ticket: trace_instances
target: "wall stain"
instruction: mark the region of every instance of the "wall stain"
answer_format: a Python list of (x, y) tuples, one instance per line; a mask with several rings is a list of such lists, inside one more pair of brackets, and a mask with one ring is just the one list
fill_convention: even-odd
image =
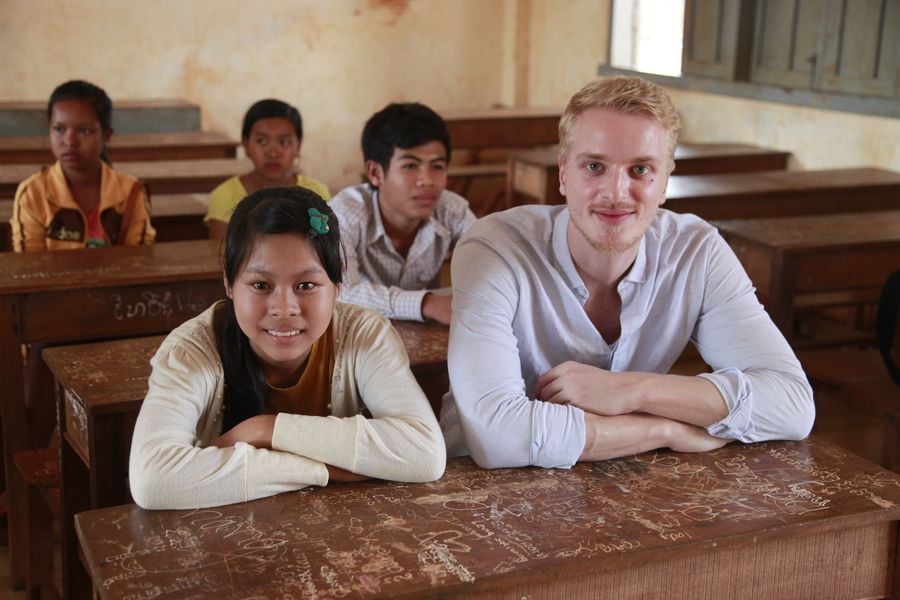
[(373, 9), (382, 9), (390, 11), (393, 15), (393, 18), (388, 22), (388, 26), (394, 26), (409, 8), (410, 0), (368, 0), (368, 6)]

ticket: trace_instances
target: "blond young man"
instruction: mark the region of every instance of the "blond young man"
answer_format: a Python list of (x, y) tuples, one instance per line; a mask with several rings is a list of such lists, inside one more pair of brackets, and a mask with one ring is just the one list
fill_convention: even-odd
[[(680, 215), (662, 209), (681, 122), (668, 95), (656, 85), (635, 77), (610, 77), (590, 83), (572, 98), (560, 122), (560, 191), (566, 198), (566, 206), (524, 206), (486, 217), (472, 226), (455, 250), (452, 267), (454, 298), (449, 355), (451, 394), (445, 397), (442, 424), (451, 456), (469, 452), (480, 466), (491, 468), (531, 465), (561, 467), (665, 447), (685, 452), (715, 449), (733, 440), (800, 439), (809, 434), (814, 416), (812, 393), (796, 356), (757, 300), (748, 276), (715, 228), (694, 215)], [(693, 343), (714, 372), (687, 377), (667, 374), (688, 343)]]

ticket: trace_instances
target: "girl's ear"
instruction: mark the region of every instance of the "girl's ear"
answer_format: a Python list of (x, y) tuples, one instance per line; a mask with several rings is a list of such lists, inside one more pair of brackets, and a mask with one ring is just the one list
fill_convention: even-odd
[(103, 131), (103, 142), (104, 146), (108, 144), (114, 132), (115, 131), (111, 128), (108, 129)]
[(233, 299), (233, 294), (231, 286), (230, 287), (228, 283), (224, 276), (223, 277), (223, 282), (226, 294), (226, 295), (229, 299)]

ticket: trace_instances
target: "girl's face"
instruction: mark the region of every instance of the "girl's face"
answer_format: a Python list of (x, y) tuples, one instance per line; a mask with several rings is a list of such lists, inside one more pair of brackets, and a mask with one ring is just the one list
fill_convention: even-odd
[(283, 185), (291, 175), (300, 150), (300, 143), (293, 126), (287, 118), (272, 118), (260, 119), (253, 124), (249, 137), (242, 142), (246, 153), (253, 163), (256, 173), (266, 181), (273, 185)]
[(279, 387), (287, 387), (297, 382), (310, 352), (312, 344), (324, 334), (330, 322), (339, 287), (330, 280), (310, 240), (298, 234), (288, 233), (261, 236), (231, 288), (226, 284), (227, 295), (233, 299), (236, 317), (240, 328), (249, 339), (251, 347), (259, 359), (268, 382)]
[(102, 151), (111, 136), (112, 130), (103, 130), (96, 114), (88, 102), (80, 100), (62, 100), (53, 104), (50, 121), (50, 145), (55, 158), (60, 161), (64, 171), (89, 172), (99, 169)]

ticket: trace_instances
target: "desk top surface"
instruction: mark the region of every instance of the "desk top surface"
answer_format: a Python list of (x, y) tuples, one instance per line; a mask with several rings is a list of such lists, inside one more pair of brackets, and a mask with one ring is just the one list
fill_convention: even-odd
[[(89, 410), (99, 413), (135, 410), (147, 393), (147, 380), (151, 372), (150, 359), (166, 336), (153, 336), (94, 343), (44, 348), (43, 356), (54, 376), (61, 385), (81, 398)], [(391, 321), (400, 335), (409, 356), (412, 367), (446, 362), (449, 333), (449, 328), (442, 324), (401, 321)]]
[(784, 249), (833, 248), (869, 243), (900, 242), (900, 210), (882, 211), (754, 219), (719, 220), (712, 222), (729, 237), (756, 242), (766, 246)]
[(900, 519), (900, 478), (823, 441), (732, 445), (703, 455), (659, 451), (561, 470), (528, 468), (481, 471), (467, 459), (452, 459), (442, 480), (428, 484), (371, 482), (332, 485), (224, 507), (186, 511), (145, 511), (131, 504), (76, 515), (76, 526), (93, 579), (109, 597), (123, 597), (156, 587), (179, 597), (265, 597), (273, 590), (295, 590), (308, 596), (381, 598), (464, 591), (481, 586), (626, 568), (645, 562), (758, 543), (770, 539), (832, 531)]
[(0, 295), (76, 289), (102, 288), (106, 287), (220, 278), (219, 241), (201, 240), (161, 243), (150, 246), (116, 246), (100, 250), (91, 249), (22, 253), (0, 252)]

